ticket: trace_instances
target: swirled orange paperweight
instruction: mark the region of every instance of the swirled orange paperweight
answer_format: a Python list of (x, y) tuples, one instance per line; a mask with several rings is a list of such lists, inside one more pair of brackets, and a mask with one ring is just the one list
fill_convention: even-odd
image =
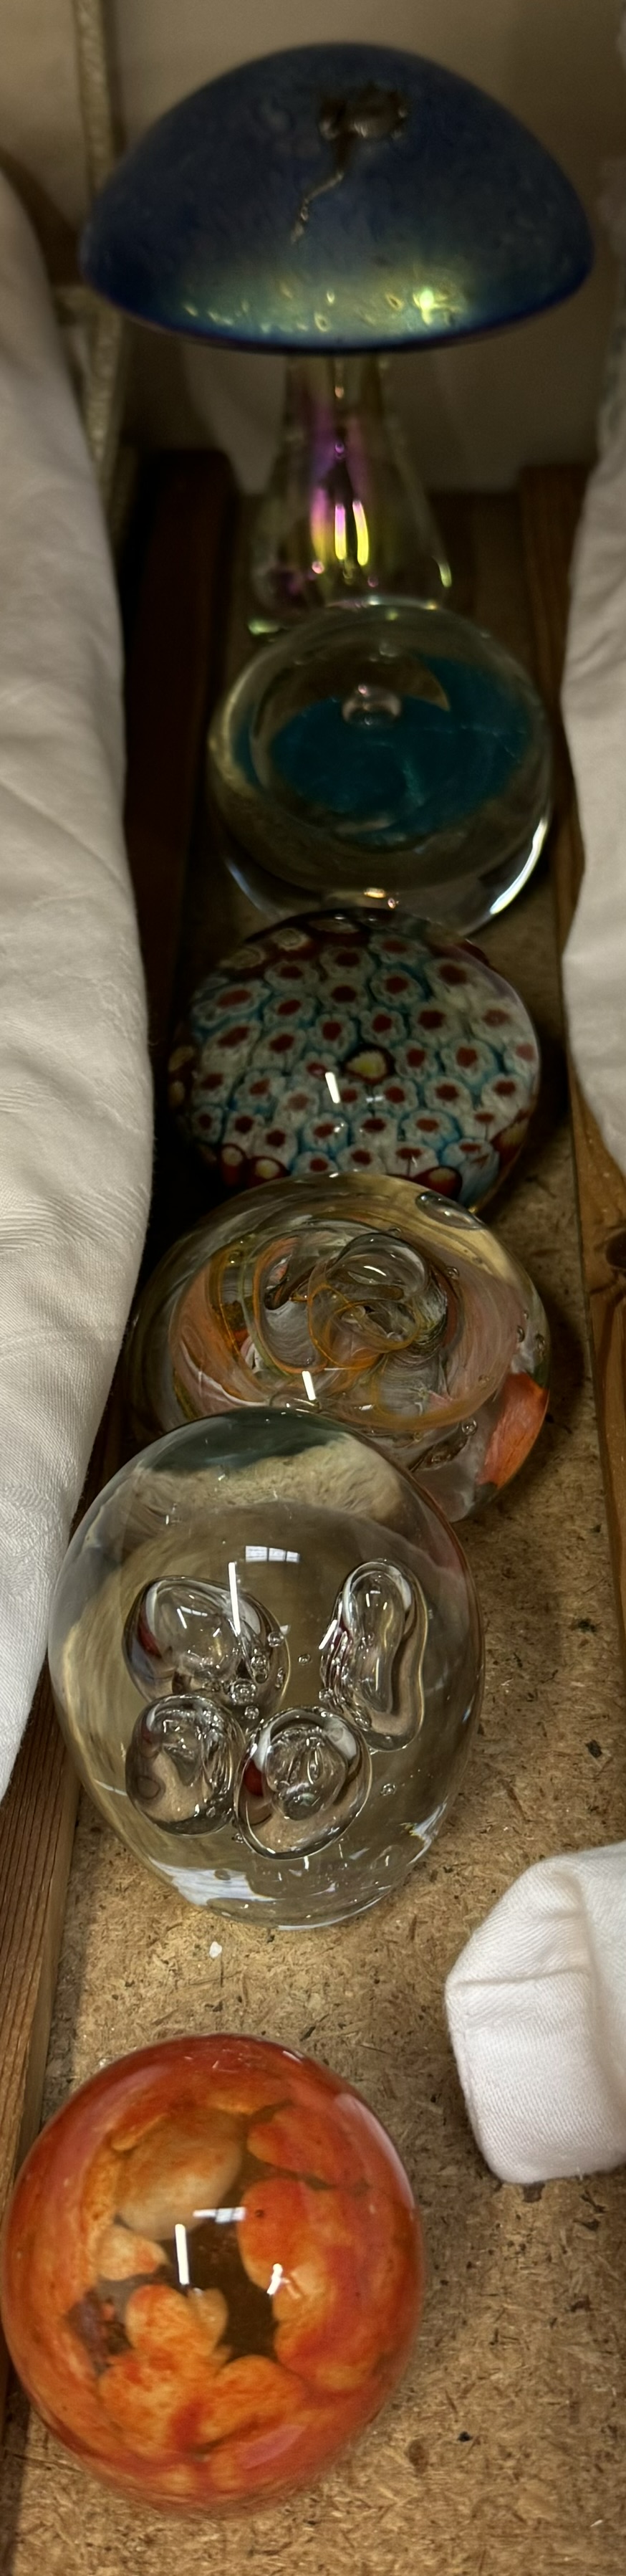
[(14, 2365), (45, 2423), (91, 2472), (147, 2505), (210, 2514), (253, 2509), (313, 2480), (378, 2412), (404, 2369), (419, 2314), (422, 2282), (421, 2235), (410, 2185), (393, 2145), (361, 2098), (324, 2069), (264, 2040), (214, 2037), (176, 2039), (114, 2062), (83, 2086), (44, 2129), (19, 2174), (2, 2239), (2, 2320)]
[(144, 1291), (129, 1343), (127, 1382), (130, 1407), (138, 1436), (146, 1439), (186, 1421), (256, 1405), (333, 1418), (368, 1437), (437, 1501), (452, 1522), (497, 1494), (523, 1464), (540, 1430), (548, 1402), (549, 1334), (544, 1308), (529, 1276), (481, 1221), (429, 1193), (380, 1175), (361, 1180), (354, 1174), (268, 1185), (213, 1214), (168, 1253)]

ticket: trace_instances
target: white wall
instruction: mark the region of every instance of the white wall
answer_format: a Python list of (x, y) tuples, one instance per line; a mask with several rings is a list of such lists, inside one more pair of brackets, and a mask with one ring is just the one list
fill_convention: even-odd
[[(615, 50), (621, 0), (385, 0), (309, 0), (153, 0), (105, 0), (120, 114), (129, 140), (176, 98), (237, 60), (284, 44), (341, 37), (397, 42), (432, 55), (482, 84), (528, 122), (561, 161), (580, 191), (594, 226), (600, 171), (605, 160), (626, 153), (626, 77)], [(428, 481), (490, 485), (513, 481), (523, 461), (586, 457), (592, 452), (595, 414), (614, 289), (612, 258), (600, 236), (597, 271), (578, 297), (560, 311), (486, 342), (401, 360), (395, 366), (396, 397), (409, 420), (420, 467)], [(281, 361), (199, 349), (138, 334), (134, 386), (135, 418), (145, 437), (190, 439), (214, 434), (229, 444), (247, 483), (263, 480), (280, 403)], [(2, 0), (2, 58), (0, 62), (0, 142), (43, 179), (54, 202), (65, 215), (77, 215), (83, 187), (69, 0)]]
[(0, 155), (11, 172), (22, 173), (41, 190), (45, 228), (45, 207), (49, 214), (48, 238), (63, 240), (65, 227), (75, 227), (84, 206), (86, 181), (71, 0), (0, 0)]

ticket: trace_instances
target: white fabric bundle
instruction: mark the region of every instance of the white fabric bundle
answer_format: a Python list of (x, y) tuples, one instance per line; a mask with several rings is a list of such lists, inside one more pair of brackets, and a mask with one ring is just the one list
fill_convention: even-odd
[(624, 1005), (626, 978), (626, 404), (614, 419), (604, 452), (589, 482), (574, 558), (572, 598), (563, 689), (563, 711), (574, 773), (585, 852), (584, 877), (564, 956), (564, 987), (572, 1052), (579, 1079), (608, 1147), (622, 1169), (626, 1170), (626, 1027)]
[(120, 630), (113, 577), (98, 495), (59, 342), (42, 264), (27, 219), (6, 181), (0, 179), (0, 1516), (0, 1795), (6, 1787), (44, 1654), (49, 1601), (119, 1349), (141, 1254), (150, 1190), (152, 1114), (142, 971), (121, 824), (123, 769)]
[[(588, 483), (572, 566), (571, 603), (562, 694), (562, 707), (576, 787), (585, 853), (583, 881), (564, 956), (563, 977), (571, 1047), (578, 1076), (608, 1148), (622, 1169), (626, 1171), (626, 1043), (624, 1019), (626, 960), (626, 161), (605, 166), (600, 211), (618, 262), (619, 291), (599, 423), (599, 462)], [(626, 10), (622, 9), (617, 49), (626, 67)]]
[(504, 2180), (523, 2183), (609, 2168), (626, 2160), (626, 1845), (545, 1860), (526, 1871), (511, 1887), (469, 1941), (446, 1982), (446, 2005), (449, 2028), (472, 2127), (487, 2164)]

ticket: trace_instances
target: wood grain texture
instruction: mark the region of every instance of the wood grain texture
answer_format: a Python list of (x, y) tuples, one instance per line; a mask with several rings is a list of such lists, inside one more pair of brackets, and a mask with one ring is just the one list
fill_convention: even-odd
[(128, 776), (126, 806), (126, 836), (137, 905), (148, 992), (151, 1051), (158, 1085), (167, 1044), (188, 850), (203, 767), (202, 752), (207, 713), (220, 685), (226, 629), (230, 550), (233, 536), (234, 486), (229, 465), (223, 455), (202, 453), (155, 459), (144, 475), (134, 534), (133, 558), (139, 552), (139, 580), (133, 560), (126, 567), (127, 627), (130, 631), (127, 695)]
[[(59, 1730), (46, 1666), (41, 1674), (24, 1739), (0, 1815), (0, 2221), (11, 2190), (15, 2172), (38, 2128), (78, 1798), (78, 1782)], [(121, 1431), (119, 1381), (116, 1376), (89, 1467), (82, 1508), (95, 1496), (119, 1463)], [(0, 2326), (0, 2433), (6, 2396), (7, 2354)]]
[[(599, 1436), (623, 1653), (626, 1657), (626, 1180), (606, 1148), (568, 1054), (568, 1064), (582, 1270), (587, 1303)], [(521, 491), (523, 543), (533, 615), (538, 678), (557, 731), (557, 818), (553, 840), (552, 865), (559, 949), (563, 950), (575, 908), (584, 861), (575, 795), (559, 708), (569, 600), (569, 572), (585, 479), (577, 469), (535, 469), (524, 476)]]
[[(127, 837), (145, 964), (155, 1065), (167, 1033), (186, 855), (202, 755), (206, 711), (220, 674), (220, 585), (226, 583), (232, 479), (225, 459), (204, 454), (202, 460), (163, 459), (148, 475), (127, 581), (129, 608)], [(0, 2218), (10, 2191), (16, 2167), (38, 2126), (77, 1804), (77, 1784), (57, 1727), (47, 1671), (43, 1672), (8, 1793), (0, 1807)], [(81, 1510), (114, 1471), (125, 1453), (117, 1380), (94, 1449)], [(6, 2359), (0, 2335), (0, 2426), (6, 2384)]]

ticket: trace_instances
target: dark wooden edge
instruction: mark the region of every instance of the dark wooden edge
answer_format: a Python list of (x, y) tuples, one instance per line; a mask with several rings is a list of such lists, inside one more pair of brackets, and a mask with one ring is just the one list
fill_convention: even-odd
[[(626, 1195), (626, 1179), (607, 1150), (580, 1087), (570, 1054), (568, 1060), (573, 1141), (582, 1269), (588, 1316), (599, 1439), (623, 1658), (626, 1665)], [(584, 490), (584, 475), (577, 469), (543, 468), (526, 472), (521, 485), (522, 538), (534, 626), (538, 680), (555, 724), (557, 769), (557, 817), (553, 840), (552, 867), (559, 950), (562, 955), (575, 908), (584, 859), (575, 795), (559, 710), (567, 624), (571, 556)]]
[[(126, 830), (146, 973), (151, 1046), (157, 1087), (166, 1049), (187, 853), (203, 760), (203, 738), (209, 708), (219, 688), (234, 513), (234, 485), (225, 458), (205, 452), (154, 460), (143, 478), (141, 505), (122, 579), (128, 639), (127, 684), (128, 776)], [(41, 1676), (20, 1754), (0, 1814), (0, 2216), (4, 2210), (18, 2164), (37, 2133), (76, 1815), (77, 1783), (57, 1726), (46, 1670)], [(119, 1383), (116, 1379), (93, 1454), (81, 1510), (114, 1471), (124, 1453)], [(6, 2391), (6, 2352), (0, 2349), (0, 2432)]]
[(226, 637), (230, 570), (235, 522), (235, 491), (228, 461), (219, 454), (187, 454), (156, 459), (144, 473), (130, 556), (122, 570), (122, 594), (128, 643), (127, 700), (128, 765), (126, 831), (141, 936), (149, 1004), (150, 1043), (157, 1083), (163, 1072), (170, 1027), (172, 995), (188, 852), (199, 782), (203, 775), (202, 745), (209, 710), (220, 688)]

